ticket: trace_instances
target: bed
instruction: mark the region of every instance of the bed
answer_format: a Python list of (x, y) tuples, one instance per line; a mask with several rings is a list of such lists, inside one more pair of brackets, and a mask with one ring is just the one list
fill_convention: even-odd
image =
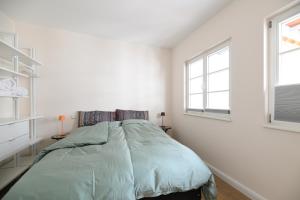
[(68, 137), (53, 144), (43, 150), (36, 158), (33, 165), (25, 174), (9, 191), (3, 198), (7, 200), (60, 199), (82, 200), (93, 199), (105, 200), (110, 199), (123, 200), (146, 199), (200, 199), (199, 194), (203, 193), (206, 200), (216, 200), (216, 190), (213, 175), (207, 166), (193, 151), (169, 137), (156, 125), (144, 119), (127, 119), (120, 121), (106, 121), (82, 126), (71, 133)]

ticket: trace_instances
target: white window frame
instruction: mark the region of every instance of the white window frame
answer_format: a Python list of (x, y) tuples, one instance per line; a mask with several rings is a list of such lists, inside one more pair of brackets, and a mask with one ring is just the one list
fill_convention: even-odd
[(267, 85), (266, 102), (267, 104), (265, 124), (264, 127), (274, 129), (284, 130), (289, 131), (296, 132), (300, 132), (300, 123), (280, 121), (274, 119), (275, 103), (275, 86), (277, 85), (278, 77), (279, 61), (279, 57), (277, 54), (279, 48), (278, 46), (279, 44), (278, 39), (279, 35), (278, 30), (278, 24), (285, 19), (287, 19), (300, 12), (300, 3), (298, 2), (289, 5), (274, 14), (266, 20), (265, 29), (267, 29), (265, 37), (266, 37), (266, 44), (267, 48), (265, 53), (267, 62), (265, 63), (267, 67), (266, 74), (267, 82), (266, 80)]
[[(195, 56), (185, 62), (184, 71), (184, 85), (185, 83), (184, 92), (184, 114), (187, 115), (202, 117), (214, 119), (227, 121), (231, 121), (232, 105), (231, 97), (232, 97), (231, 77), (232, 66), (231, 61), (232, 53), (231, 42), (231, 38), (229, 38), (225, 40)], [(228, 92), (229, 90), (229, 113), (225, 112), (228, 110), (224, 110), (224, 112), (214, 112), (214, 110), (212, 109), (205, 109), (207, 98), (207, 58), (210, 54), (212, 54), (221, 50), (226, 47), (230, 48), (229, 49), (229, 87)], [(202, 109), (190, 109), (188, 108), (189, 98), (189, 75), (188, 71), (190, 63), (199, 60), (199, 59), (203, 59), (203, 83), (205, 83), (203, 86), (203, 100), (204, 108)], [(221, 111), (221, 109), (218, 109), (218, 111)]]

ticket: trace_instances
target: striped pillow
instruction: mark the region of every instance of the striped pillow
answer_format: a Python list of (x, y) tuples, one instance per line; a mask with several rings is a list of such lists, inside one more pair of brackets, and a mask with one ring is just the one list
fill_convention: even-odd
[(116, 112), (116, 120), (119, 121), (130, 119), (142, 119), (147, 120), (149, 119), (149, 115), (148, 111), (144, 111), (128, 110), (123, 110), (117, 109)]
[(89, 126), (95, 125), (96, 124), (100, 122), (107, 121), (115, 121), (116, 119), (116, 114), (115, 112), (105, 111), (79, 111), (78, 123), (78, 127)]

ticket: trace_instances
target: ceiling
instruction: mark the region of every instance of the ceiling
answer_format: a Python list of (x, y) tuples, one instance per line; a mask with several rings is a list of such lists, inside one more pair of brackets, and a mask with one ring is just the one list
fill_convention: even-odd
[(13, 19), (17, 21), (56, 28), (108, 38), (112, 39), (145, 44), (168, 48), (173, 47), (204, 22), (210, 18), (232, 0), (20, 0), (0, 0), (0, 10)]

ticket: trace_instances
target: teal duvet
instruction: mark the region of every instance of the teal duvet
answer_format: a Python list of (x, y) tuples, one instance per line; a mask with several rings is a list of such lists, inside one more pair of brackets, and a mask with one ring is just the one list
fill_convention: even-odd
[(51, 200), (55, 199), (60, 200), (93, 200), (130, 200), (139, 199), (145, 197), (155, 197), (160, 195), (178, 192), (182, 192), (201, 187), (204, 195), (207, 200), (212, 200), (216, 199), (216, 191), (213, 176), (211, 172), (201, 159), (190, 149), (172, 139), (167, 135), (158, 127), (150, 122), (142, 120), (126, 120), (122, 122), (103, 122), (90, 127), (85, 127), (79, 128), (74, 131), (66, 138), (44, 149), (36, 158), (35, 163), (30, 169), (10, 190), (4, 198), (8, 200)]

